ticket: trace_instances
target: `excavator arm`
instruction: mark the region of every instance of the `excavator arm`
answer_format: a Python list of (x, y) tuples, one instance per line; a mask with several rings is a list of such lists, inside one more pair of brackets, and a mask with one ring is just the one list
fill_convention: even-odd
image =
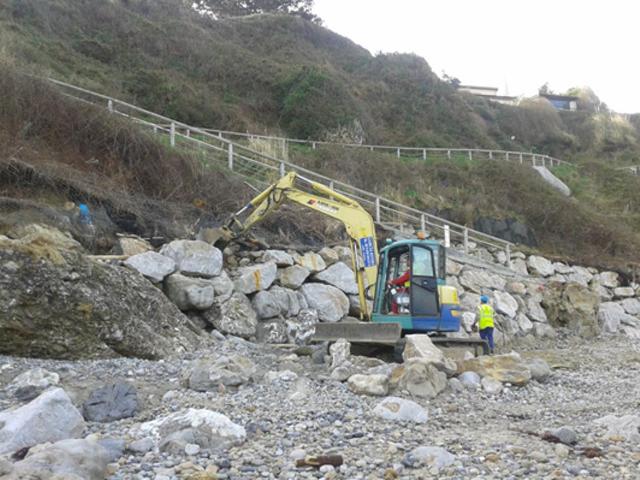
[[(344, 226), (349, 237), (352, 254), (352, 264), (358, 287), (362, 318), (369, 318), (365, 292), (376, 285), (378, 251), (375, 233), (375, 227), (372, 217), (360, 204), (320, 183), (309, 180), (293, 172), (289, 172), (254, 198), (240, 210), (234, 214), (222, 228), (222, 241), (227, 242), (240, 236), (287, 201), (295, 203), (340, 221)], [(296, 187), (297, 181), (305, 184), (309, 191)]]

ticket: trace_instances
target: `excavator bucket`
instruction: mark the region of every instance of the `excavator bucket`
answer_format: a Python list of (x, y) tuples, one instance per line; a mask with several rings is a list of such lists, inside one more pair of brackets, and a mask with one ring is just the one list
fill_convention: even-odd
[(336, 341), (341, 338), (344, 338), (350, 342), (355, 343), (381, 344), (388, 345), (395, 345), (401, 337), (401, 326), (397, 323), (346, 322), (342, 323), (320, 323), (316, 325), (314, 335), (311, 340), (315, 342), (330, 341)]

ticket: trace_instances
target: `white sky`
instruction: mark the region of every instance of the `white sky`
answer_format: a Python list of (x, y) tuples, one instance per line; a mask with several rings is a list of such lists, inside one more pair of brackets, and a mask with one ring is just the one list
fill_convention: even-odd
[(640, 3), (632, 0), (316, 0), (314, 10), (323, 20), (326, 27), (349, 38), (372, 52), (413, 52), (425, 58), (435, 73), (442, 77), (443, 70), (449, 75), (459, 78), (463, 84), (499, 87), (499, 94), (533, 95), (546, 81), (554, 92), (563, 92), (570, 87), (588, 85), (611, 108), (619, 112), (640, 112)]

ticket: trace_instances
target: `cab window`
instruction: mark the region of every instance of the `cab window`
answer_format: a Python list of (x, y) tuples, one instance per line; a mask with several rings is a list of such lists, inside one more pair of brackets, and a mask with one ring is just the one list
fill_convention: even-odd
[(414, 246), (412, 250), (412, 276), (418, 276), (435, 277), (434, 258), (430, 249)]

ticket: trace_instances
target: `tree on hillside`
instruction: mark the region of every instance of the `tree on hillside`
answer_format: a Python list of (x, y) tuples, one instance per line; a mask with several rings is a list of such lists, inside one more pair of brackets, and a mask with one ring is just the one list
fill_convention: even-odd
[(316, 23), (321, 23), (321, 19), (312, 12), (312, 9), (314, 0), (196, 0), (194, 3), (197, 9), (211, 12), (218, 17), (229, 17), (244, 16), (253, 14), (268, 13), (296, 15)]

